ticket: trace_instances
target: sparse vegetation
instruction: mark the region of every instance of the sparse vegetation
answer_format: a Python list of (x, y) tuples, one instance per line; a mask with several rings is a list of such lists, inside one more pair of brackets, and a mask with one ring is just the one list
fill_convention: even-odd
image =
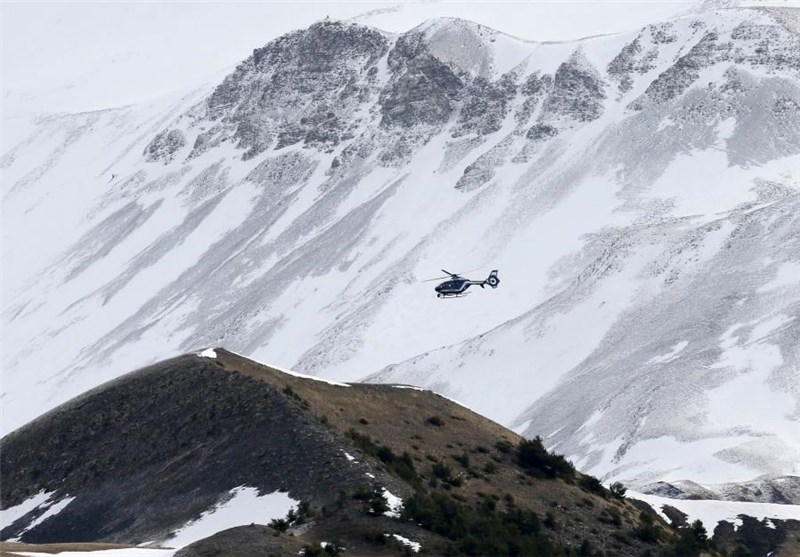
[(409, 453), (405, 452), (399, 457), (388, 446), (376, 444), (368, 435), (360, 433), (351, 428), (346, 435), (353, 441), (355, 445), (365, 453), (371, 456), (376, 457), (383, 463), (389, 472), (407, 481), (415, 486), (419, 486), (421, 481), (415, 469), (413, 459)]
[(370, 489), (361, 488), (353, 494), (353, 499), (354, 499), (364, 502), (364, 511), (369, 514), (381, 515), (389, 510), (389, 507), (381, 487), (375, 486)]
[(603, 509), (603, 510), (598, 518), (599, 521), (607, 524), (611, 524), (618, 528), (622, 527), (622, 517), (619, 511), (616, 508), (611, 507)]
[(586, 491), (600, 496), (606, 499), (608, 492), (597, 477), (588, 475), (581, 475), (578, 483), (581, 488)]
[(432, 416), (428, 418), (427, 419), (425, 423), (432, 426), (441, 427), (445, 425), (444, 421), (441, 417), (437, 416)]
[(634, 535), (640, 540), (646, 543), (657, 543), (660, 539), (660, 535), (659, 530), (655, 523), (655, 520), (652, 514), (643, 510), (640, 513), (640, 523), (633, 531)]
[(438, 553), (445, 555), (534, 555), (542, 557), (567, 554), (565, 549), (555, 544), (542, 530), (540, 520), (534, 511), (516, 508), (500, 512), (492, 497), (485, 497), (480, 505), (473, 507), (459, 502), (442, 494), (417, 494), (406, 500), (402, 515), (404, 519), (418, 523), (424, 528), (447, 538), (450, 542)]
[(614, 498), (622, 500), (625, 496), (627, 489), (621, 482), (615, 482), (610, 485), (609, 490), (611, 494)]
[(293, 526), (302, 524), (306, 522), (308, 518), (312, 517), (314, 513), (308, 501), (301, 501), (298, 505), (297, 511), (294, 507), (290, 508), (285, 518), (272, 519), (269, 524), (269, 526), (281, 533), (288, 531), (289, 528)]
[(559, 525), (556, 520), (555, 516), (552, 511), (548, 511), (543, 522), (544, 526), (552, 530), (557, 530)]
[(513, 444), (506, 440), (500, 440), (495, 443), (495, 448), (502, 453), (510, 453), (513, 449)]
[(678, 529), (679, 536), (672, 548), (673, 554), (677, 557), (687, 557), (699, 555), (704, 551), (709, 549), (709, 542), (706, 529), (700, 521), (696, 520), (690, 526)]
[(461, 455), (452, 455), (452, 458), (457, 462), (463, 467), (468, 469), (470, 466), (470, 460), (469, 456), (466, 452)]
[(453, 471), (451, 467), (444, 463), (436, 462), (432, 467), (432, 472), (434, 477), (442, 481), (445, 486), (460, 487), (464, 481), (459, 477), (453, 475)]
[(549, 453), (543, 446), (541, 438), (538, 436), (531, 440), (525, 440), (521, 441), (517, 448), (517, 463), (521, 467), (530, 475), (537, 477), (561, 478), (570, 482), (574, 477), (576, 472), (574, 466), (561, 455), (553, 454)]

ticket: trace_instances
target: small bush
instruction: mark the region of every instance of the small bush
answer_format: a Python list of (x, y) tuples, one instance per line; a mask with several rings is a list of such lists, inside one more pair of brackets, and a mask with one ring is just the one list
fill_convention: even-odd
[(607, 524), (612, 524), (618, 528), (622, 526), (622, 517), (618, 510), (612, 507), (603, 510), (597, 520)]
[(501, 440), (495, 443), (495, 448), (502, 453), (510, 453), (513, 449), (513, 444), (506, 440)]
[(559, 477), (569, 481), (573, 479), (575, 475), (575, 469), (571, 462), (567, 461), (563, 456), (549, 453), (543, 446), (541, 438), (538, 436), (531, 440), (523, 440), (517, 447), (517, 463), (530, 474), (535, 476), (555, 478)]
[(660, 535), (657, 527), (652, 522), (648, 523), (644, 522), (633, 530), (634, 535), (640, 540), (646, 543), (656, 543), (660, 540)]
[(290, 385), (286, 385), (282, 391), (285, 395), (299, 402), (303, 402), (303, 400), (293, 389)]
[(582, 475), (578, 483), (581, 488), (586, 491), (607, 498), (607, 491), (598, 478), (588, 475)]
[(421, 481), (415, 469), (413, 460), (409, 453), (405, 452), (399, 457), (393, 453), (390, 447), (383, 445), (377, 445), (368, 435), (360, 433), (351, 428), (346, 434), (350, 438), (351, 438), (356, 446), (368, 455), (378, 458), (385, 466), (389, 472), (403, 479), (416, 486), (420, 485)]
[(453, 470), (446, 464), (437, 462), (433, 465), (432, 470), (434, 476), (443, 482), (446, 489), (450, 487), (460, 487), (463, 483), (462, 478), (453, 475)]
[(445, 425), (444, 421), (441, 417), (437, 416), (432, 416), (428, 418), (427, 417), (426, 424), (432, 425), (437, 427), (441, 427)]
[(590, 540), (584, 539), (577, 551), (577, 555), (580, 557), (594, 557), (596, 554)]
[(364, 510), (369, 514), (381, 515), (389, 510), (389, 508), (381, 488), (376, 486), (368, 490), (362, 488), (353, 493), (353, 498), (364, 503)]
[(543, 522), (544, 526), (552, 530), (558, 530), (558, 524), (556, 520), (555, 515), (550, 511), (548, 511)]
[(615, 482), (610, 485), (609, 490), (612, 496), (616, 498), (621, 500), (625, 498), (625, 496), (627, 489), (621, 482)]
[(268, 525), (272, 528), (280, 532), (286, 532), (291, 524), (284, 518), (277, 518), (270, 521)]

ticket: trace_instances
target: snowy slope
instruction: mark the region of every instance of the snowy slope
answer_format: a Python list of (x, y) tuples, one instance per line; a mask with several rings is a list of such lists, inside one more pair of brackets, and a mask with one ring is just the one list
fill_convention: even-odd
[[(528, 435), (540, 435), (590, 473), (641, 483), (686, 479), (707, 483), (745, 481), (763, 473), (796, 475), (800, 290), (800, 169), (800, 44), (796, 31), (775, 15), (757, 10), (715, 10), (645, 27), (641, 31), (562, 43), (527, 43), (459, 19), (433, 20), (400, 35), (328, 20), (259, 48), (219, 85), (135, 107), (45, 118), (33, 134), (3, 154), (3, 432), (9, 432), (59, 403), (127, 370), (199, 346), (220, 345), (278, 366), (337, 379), (401, 382), (432, 388)], [(502, 286), (457, 300), (437, 300), (428, 279), (442, 268), (479, 277), (499, 268)]]

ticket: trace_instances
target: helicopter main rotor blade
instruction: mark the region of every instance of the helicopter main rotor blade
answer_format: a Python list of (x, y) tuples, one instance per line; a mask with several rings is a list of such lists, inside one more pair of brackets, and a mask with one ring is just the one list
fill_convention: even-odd
[(442, 281), (441, 280), (452, 278), (449, 276), (445, 276), (441, 277), (433, 278), (429, 279), (425, 279), (420, 282)]

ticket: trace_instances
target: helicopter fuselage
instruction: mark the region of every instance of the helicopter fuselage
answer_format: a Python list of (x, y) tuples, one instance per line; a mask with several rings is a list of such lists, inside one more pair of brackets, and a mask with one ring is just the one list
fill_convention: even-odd
[(472, 284), (477, 284), (478, 282), (463, 278), (454, 278), (437, 285), (435, 288), (438, 297), (458, 296), (463, 294)]

